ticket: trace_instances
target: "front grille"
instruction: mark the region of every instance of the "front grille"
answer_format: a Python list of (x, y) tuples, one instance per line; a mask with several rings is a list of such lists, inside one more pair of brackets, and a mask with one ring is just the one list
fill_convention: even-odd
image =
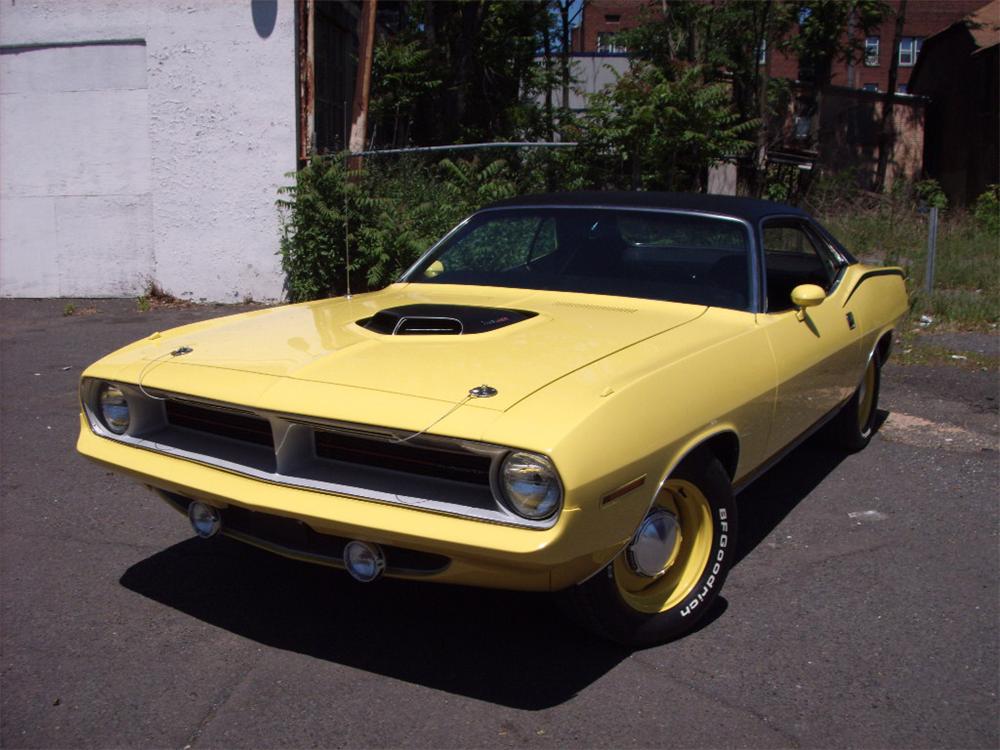
[(188, 395), (160, 392), (157, 396), (130, 384), (120, 384), (132, 407), (132, 421), (126, 434), (116, 436), (104, 428), (99, 416), (98, 381), (85, 380), (84, 407), (93, 430), (104, 438), (273, 484), (359, 500), (522, 528), (550, 529), (557, 521), (556, 515), (542, 521), (523, 518), (508, 507), (492, 481), (494, 466), (511, 450), (504, 446), (431, 434), (412, 434), (399, 429), (287, 414), (199, 399)]
[(316, 455), (321, 458), (415, 474), (442, 479), (489, 486), (491, 460), (488, 456), (431, 449), (403, 443), (395, 443), (370, 439), (344, 433), (316, 430), (314, 434)]
[(173, 426), (181, 427), (211, 435), (269, 447), (273, 447), (273, 435), (270, 422), (261, 418), (219, 409), (214, 409), (174, 400), (167, 400), (165, 404), (167, 421)]

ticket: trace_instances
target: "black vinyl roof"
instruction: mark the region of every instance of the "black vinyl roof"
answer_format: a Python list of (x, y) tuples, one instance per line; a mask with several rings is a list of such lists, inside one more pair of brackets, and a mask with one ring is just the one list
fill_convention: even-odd
[(713, 213), (739, 218), (751, 222), (776, 214), (787, 215), (808, 216), (800, 209), (789, 205), (758, 199), (691, 193), (677, 193), (642, 191), (576, 191), (520, 196), (493, 203), (483, 208), (551, 206), (604, 206), (616, 208), (647, 208), (672, 209)]

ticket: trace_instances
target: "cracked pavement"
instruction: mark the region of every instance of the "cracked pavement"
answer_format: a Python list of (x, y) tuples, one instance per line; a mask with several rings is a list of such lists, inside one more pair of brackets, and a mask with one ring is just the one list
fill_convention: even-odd
[[(994, 748), (998, 746), (998, 468), (997, 370), (891, 364), (884, 371), (881, 406), (887, 413), (880, 432), (866, 451), (845, 458), (810, 440), (742, 494), (739, 560), (703, 628), (676, 643), (633, 652), (598, 641), (566, 624), (544, 596), (384, 581), (372, 586), (356, 585), (343, 574), (275, 557), (224, 539), (208, 543), (193, 539), (186, 520), (136, 484), (76, 456), (77, 382), (81, 369), (104, 353), (153, 331), (232, 311), (234, 307), (166, 307), (139, 314), (133, 300), (79, 301), (73, 316), (63, 316), (66, 300), (0, 300), (0, 595), (0, 747), (96, 747), (737, 747)], [(978, 349), (997, 351), (993, 339), (969, 339)]]

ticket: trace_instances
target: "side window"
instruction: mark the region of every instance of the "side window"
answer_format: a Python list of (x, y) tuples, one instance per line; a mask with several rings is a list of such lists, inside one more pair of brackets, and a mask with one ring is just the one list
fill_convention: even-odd
[(822, 246), (820, 240), (800, 221), (776, 220), (765, 223), (762, 231), (767, 289), (767, 308), (770, 313), (792, 309), (791, 292), (799, 284), (816, 284), (828, 291), (837, 273), (837, 263)]

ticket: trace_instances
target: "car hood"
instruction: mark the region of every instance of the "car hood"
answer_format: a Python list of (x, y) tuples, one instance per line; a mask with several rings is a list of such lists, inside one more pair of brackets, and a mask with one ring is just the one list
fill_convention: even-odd
[[(702, 306), (554, 292), (420, 284), (396, 284), (381, 292), (275, 308), (179, 329), (145, 341), (130, 351), (132, 361), (164, 358), (172, 365), (211, 368), (377, 391), (454, 403), (464, 398), (476, 386), (487, 385), (498, 391), (493, 398), (477, 400), (476, 406), (503, 411), (561, 377), (634, 344), (698, 318), (707, 310)], [(528, 319), (482, 333), (455, 335), (389, 335), (368, 330), (358, 324), (381, 310), (414, 304), (457, 305), (518, 310), (532, 315)], [(173, 357), (169, 354), (182, 346), (192, 351)]]

